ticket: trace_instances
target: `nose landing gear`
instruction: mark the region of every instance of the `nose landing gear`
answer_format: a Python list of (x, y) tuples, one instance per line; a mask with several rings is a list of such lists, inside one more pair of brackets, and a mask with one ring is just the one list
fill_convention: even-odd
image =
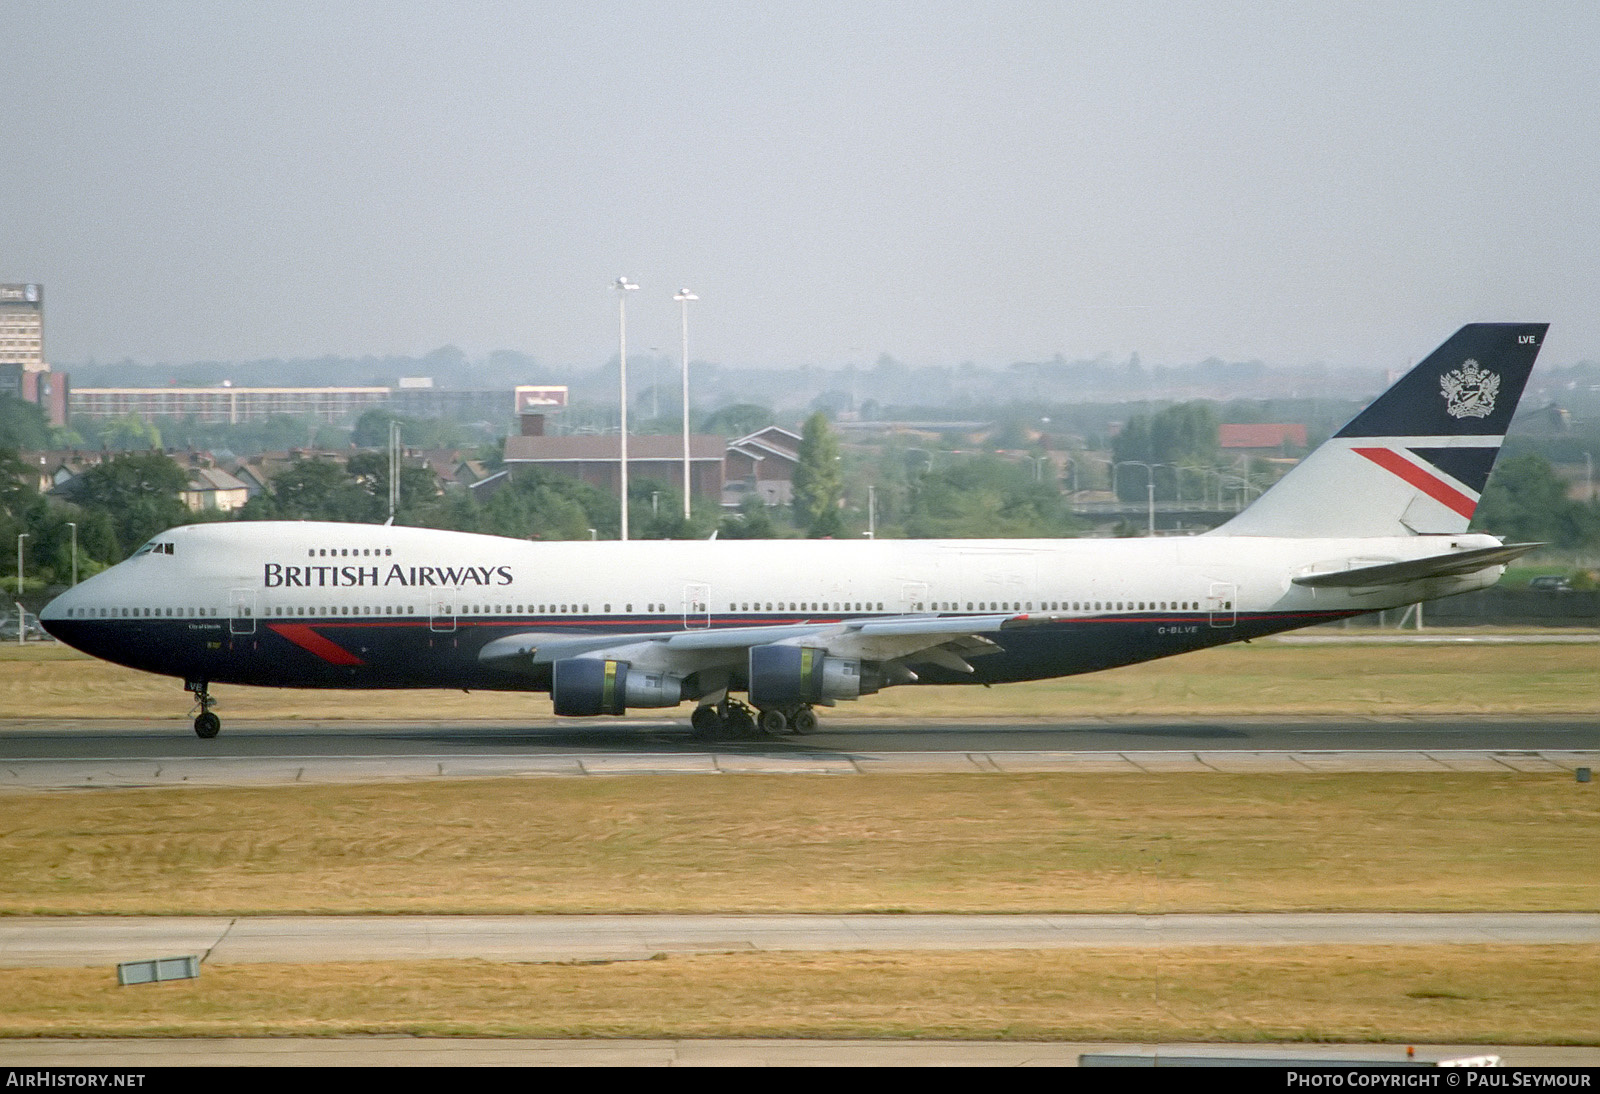
[(209, 693), (207, 680), (185, 680), (185, 689), (195, 695), (198, 713), (194, 719), (194, 730), (199, 738), (210, 739), (217, 737), (221, 727), (220, 719), (211, 709), (217, 702)]

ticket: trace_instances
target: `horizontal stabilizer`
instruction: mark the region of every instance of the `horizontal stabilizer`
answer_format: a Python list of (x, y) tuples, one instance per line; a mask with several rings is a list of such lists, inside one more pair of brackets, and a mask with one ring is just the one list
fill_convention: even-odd
[(1544, 544), (1524, 543), (1456, 552), (1420, 559), (1362, 567), (1357, 569), (1304, 575), (1292, 579), (1295, 584), (1315, 588), (1345, 588), (1400, 584), (1430, 578), (1470, 574), (1493, 566), (1502, 565)]

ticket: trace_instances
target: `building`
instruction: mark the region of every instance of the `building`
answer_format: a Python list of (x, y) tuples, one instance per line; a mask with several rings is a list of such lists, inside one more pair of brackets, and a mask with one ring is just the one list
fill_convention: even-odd
[(1219, 424), (1219, 445), (1223, 450), (1286, 454), (1291, 451), (1304, 450), (1308, 444), (1307, 426), (1299, 423), (1254, 423), (1250, 424)]
[(0, 284), (0, 363), (19, 364), (25, 371), (34, 373), (47, 371), (44, 352), (43, 308), (42, 286), (37, 284)]
[(250, 498), (250, 491), (247, 483), (219, 468), (211, 466), (196, 466), (189, 469), (189, 482), (179, 496), (190, 510), (196, 512), (212, 511), (230, 513), (242, 507)]
[[(531, 466), (568, 476), (615, 494), (620, 494), (620, 446), (617, 434), (601, 435), (532, 436), (516, 435), (506, 438), (504, 458), (508, 471)], [(681, 435), (630, 435), (628, 458), (630, 483), (650, 478), (681, 490), (683, 477), (683, 447)], [(691, 435), (690, 457), (691, 497), (720, 503), (723, 491), (724, 442), (720, 436)]]
[(564, 386), (549, 386), (519, 385), (514, 390), (514, 412), (519, 422), (519, 432), (524, 436), (543, 436), (546, 431), (546, 417), (566, 407), (568, 400), (568, 388)]
[(226, 386), (211, 387), (109, 388), (82, 388), (70, 391), (69, 404), (72, 417), (107, 418), (135, 415), (146, 420), (165, 418), (192, 419), (203, 422), (236, 424), (281, 415), (313, 417), (332, 423), (361, 415), (366, 410), (389, 406), (391, 389), (387, 387), (330, 387), (254, 388)]
[(51, 425), (65, 425), (69, 412), (67, 375), (52, 373), (45, 357), (45, 350), (42, 285), (34, 283), (0, 284), (0, 396), (9, 396), (39, 406)]
[(767, 507), (792, 504), (794, 471), (799, 462), (799, 449), (803, 438), (791, 431), (777, 426), (772, 426), (729, 442), (726, 448), (724, 472), (724, 505), (737, 508), (747, 497), (758, 497)]

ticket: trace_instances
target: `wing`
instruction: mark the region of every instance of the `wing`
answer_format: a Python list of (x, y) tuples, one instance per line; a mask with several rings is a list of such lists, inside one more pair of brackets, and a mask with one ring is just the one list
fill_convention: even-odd
[(581, 637), (534, 632), (506, 636), (488, 643), (479, 653), (479, 661), (508, 671), (532, 672), (572, 657), (627, 661), (642, 669), (686, 675), (712, 668), (742, 669), (751, 648), (762, 646), (804, 647), (846, 660), (913, 665), (926, 662), (963, 672), (974, 671), (966, 659), (997, 651), (1002, 647), (989, 635), (1049, 618), (1044, 616), (998, 613), (955, 617), (901, 616), (852, 621), (787, 624)]

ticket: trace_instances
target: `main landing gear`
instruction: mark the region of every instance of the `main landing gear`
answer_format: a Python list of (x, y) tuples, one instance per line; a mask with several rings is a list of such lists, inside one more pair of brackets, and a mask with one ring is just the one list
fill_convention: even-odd
[(220, 719), (211, 709), (217, 702), (209, 693), (207, 680), (185, 680), (185, 689), (195, 695), (198, 713), (194, 720), (194, 730), (201, 739), (211, 739), (217, 736), (221, 727)]
[(696, 708), (691, 717), (691, 724), (696, 732), (707, 736), (724, 733), (734, 736), (746, 736), (758, 728), (766, 734), (779, 735), (784, 733), (805, 734), (814, 732), (818, 725), (817, 715), (808, 704), (782, 708), (765, 708), (758, 711), (741, 701), (725, 697), (720, 703), (707, 704)]
[(803, 735), (815, 732), (818, 725), (818, 719), (813, 709), (808, 704), (782, 708), (766, 708), (761, 711), (758, 718), (758, 724), (763, 731), (773, 735), (781, 734), (787, 731), (797, 735)]

